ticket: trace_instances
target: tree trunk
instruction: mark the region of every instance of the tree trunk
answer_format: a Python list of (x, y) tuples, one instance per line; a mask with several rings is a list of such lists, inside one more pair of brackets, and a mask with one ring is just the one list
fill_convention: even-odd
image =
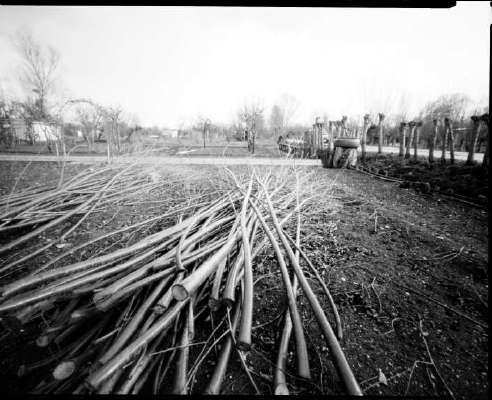
[(441, 164), (445, 164), (446, 163), (445, 152), (446, 154), (447, 140), (447, 129), (448, 128), (444, 127), (442, 137), (442, 152), (440, 162), (441, 160)]
[(460, 150), (461, 152), (465, 151), (466, 145), (466, 131), (462, 131), (462, 133), (460, 135)]
[(413, 138), (415, 129), (415, 125), (414, 125), (410, 123), (410, 129), (409, 136), (408, 140), (406, 144), (406, 149), (404, 158), (407, 159), (411, 158), (410, 157), (410, 150), (412, 143)]
[(378, 132), (378, 154), (382, 154), (383, 138), (383, 126), (384, 114), (381, 114), (381, 112), (378, 116), (379, 117)]
[(436, 144), (437, 137), (438, 131), (438, 120), (433, 120), (433, 131), (429, 147), (429, 162), (432, 163), (434, 162), (434, 151)]
[(489, 134), (487, 131), (486, 146), (486, 147), (482, 163), (482, 166), (488, 168), (489, 162), (489, 145), (490, 147), (489, 140)]
[(446, 127), (446, 129), (448, 133), (448, 139), (450, 155), (450, 163), (454, 165), (454, 134), (453, 129), (452, 122), (450, 119), (446, 119), (445, 121)]
[(418, 146), (420, 137), (421, 123), (420, 124), (419, 122), (415, 128), (414, 148), (414, 160), (417, 161), (418, 157)]
[(121, 150), (120, 149), (121, 144), (120, 139), (119, 130), (117, 124), (115, 130), (116, 131), (116, 135), (117, 151), (118, 155), (119, 155)]
[(485, 139), (485, 144), (486, 148), (485, 149), (485, 153), (483, 158), (482, 165), (483, 167), (488, 168), (489, 162), (489, 154), (490, 140), (489, 119), (489, 115), (487, 114), (483, 114), (485, 115), (482, 115), (481, 119), (485, 124), (487, 128), (487, 133)]
[(111, 129), (111, 130), (107, 135), (107, 161), (108, 165), (110, 163), (111, 155), (112, 133), (113, 129)]
[(468, 155), (466, 163), (466, 165), (472, 165), (474, 162), (474, 156), (476, 144), (478, 136), (478, 132), (480, 127), (481, 122), (479, 118), (476, 116), (472, 116), (471, 118), (473, 122), (472, 136), (471, 138)]
[(369, 115), (366, 114), (364, 117), (364, 122), (362, 134), (361, 143), (361, 157), (362, 161), (366, 161), (366, 149), (367, 133), (369, 126)]
[(399, 157), (403, 157), (404, 155), (405, 144), (406, 134), (406, 123), (402, 123), (400, 124), (399, 150)]

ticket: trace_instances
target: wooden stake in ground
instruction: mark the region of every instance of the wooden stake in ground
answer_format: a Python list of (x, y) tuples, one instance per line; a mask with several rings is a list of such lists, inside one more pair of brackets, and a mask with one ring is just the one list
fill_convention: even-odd
[(405, 157), (403, 158), (408, 159), (410, 158), (410, 150), (412, 143), (413, 138), (416, 125), (416, 122), (412, 121), (408, 124), (410, 128), (409, 136), (408, 140), (406, 144)]
[(383, 113), (379, 113), (378, 116), (379, 119), (378, 124), (378, 154), (382, 154), (383, 136), (383, 123), (385, 116)]
[(450, 155), (450, 163), (454, 165), (454, 136), (453, 127), (451, 119), (447, 118), (444, 119), (445, 126), (445, 130), (447, 133), (449, 147)]
[(366, 157), (366, 150), (367, 132), (369, 128), (370, 118), (369, 114), (365, 114), (364, 117), (363, 128), (361, 142), (361, 157), (362, 161), (365, 161)]
[(472, 136), (470, 143), (470, 144), (466, 165), (473, 165), (474, 161), (474, 155), (478, 137), (478, 133), (480, 129), (482, 121), (480, 117), (473, 115), (471, 118), (473, 123)]
[(433, 131), (431, 139), (429, 145), (429, 162), (432, 163), (434, 162), (434, 151), (436, 144), (437, 137), (438, 131), (439, 120), (437, 119), (433, 119)]
[(414, 160), (417, 161), (418, 155), (418, 146), (420, 135), (421, 128), (423, 124), (422, 121), (420, 121), (416, 123), (415, 130), (414, 147)]
[(406, 122), (402, 122), (400, 123), (399, 134), (399, 157), (403, 158), (404, 154), (405, 145), (406, 133), (406, 129), (408, 125)]

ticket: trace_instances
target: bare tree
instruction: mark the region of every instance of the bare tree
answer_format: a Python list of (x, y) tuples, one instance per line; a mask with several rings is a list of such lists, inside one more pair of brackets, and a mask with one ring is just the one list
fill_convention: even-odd
[(285, 93), (280, 98), (278, 103), (280, 108), (282, 112), (283, 118), (284, 128), (286, 128), (290, 125), (298, 110), (300, 105), (299, 100), (295, 96)]
[(434, 150), (436, 145), (436, 141), (438, 133), (438, 127), (440, 120), (434, 117), (433, 122), (433, 131), (432, 135), (430, 139), (429, 148), (429, 162), (432, 163), (434, 162)]
[(399, 156), (403, 157), (406, 144), (406, 137), (408, 125), (408, 110), (410, 106), (410, 98), (406, 92), (402, 92), (400, 96), (396, 102), (395, 100), (395, 105), (393, 113), (393, 120), (395, 125), (399, 127), (399, 137), (400, 147)]
[(30, 32), (26, 31), (20, 31), (14, 39), (14, 43), (17, 50), (22, 59), (22, 64), (20, 68), (20, 80), (30, 95), (32, 91), (37, 94), (35, 102), (36, 110), (35, 119), (44, 119), (48, 117), (49, 111), (47, 101), (53, 91), (57, 76), (56, 75), (59, 64), (60, 57), (58, 52), (53, 47), (49, 46), (45, 47), (35, 40)]
[(110, 137), (108, 137), (108, 149), (110, 149), (112, 143), (115, 142), (118, 154), (120, 153), (121, 149), (119, 129), (119, 122), (123, 111), (121, 107), (118, 106), (106, 108), (105, 113), (107, 118), (109, 119), (111, 128)]
[(382, 113), (378, 113), (378, 154), (382, 154), (383, 136), (383, 124), (385, 116), (386, 115)]
[(15, 132), (13, 128), (11, 119), (15, 116), (15, 108), (14, 103), (8, 100), (3, 90), (0, 85), (0, 143), (2, 143), (8, 148), (13, 147), (16, 142)]
[(205, 149), (206, 145), (206, 141), (210, 139), (210, 135), (211, 121), (208, 117), (200, 116), (198, 119), (197, 127), (202, 133), (203, 146)]
[(279, 105), (275, 104), (272, 108), (270, 115), (269, 124), (270, 129), (277, 142), (278, 138), (282, 133), (285, 126), (284, 115), (283, 111)]
[(468, 165), (472, 165), (474, 162), (474, 155), (479, 131), (481, 126), (483, 122), (483, 119), (478, 116), (475, 115), (471, 116), (471, 117), (473, 124), (472, 136), (468, 155), (466, 163)]
[(247, 128), (248, 134), (248, 148), (250, 152), (254, 153), (255, 147), (255, 143), (257, 132), (257, 128), (259, 124), (263, 121), (263, 114), (264, 108), (259, 101), (253, 101), (248, 104), (244, 104), (238, 113), (239, 120), (245, 124)]
[(481, 117), (482, 122), (484, 123), (487, 129), (486, 148), (483, 159), (482, 164), (483, 168), (488, 168), (489, 164), (489, 156), (490, 140), (489, 121), (488, 106), (487, 109), (487, 113), (483, 114)]
[(414, 139), (414, 134), (416, 126), (416, 122), (414, 121), (412, 121), (408, 124), (410, 128), (408, 140), (406, 144), (405, 156), (404, 157), (405, 159), (409, 159), (410, 157), (410, 151), (413, 139)]
[[(440, 96), (431, 102), (428, 103), (421, 112), (421, 119), (429, 124), (435, 119), (442, 121), (446, 118), (453, 124), (464, 119), (466, 113), (471, 101), (469, 97), (460, 93), (453, 93)], [(441, 148), (442, 147), (444, 153), (448, 146), (448, 139), (452, 139), (449, 144), (453, 146), (453, 157), (454, 155), (454, 132), (449, 130), (444, 124), (443, 129)], [(441, 162), (445, 163), (445, 154), (443, 159), (441, 156)], [(462, 130), (464, 136), (466, 131)], [(452, 137), (449, 136), (451, 132)]]
[(444, 120), (446, 134), (448, 138), (448, 142), (450, 154), (450, 163), (454, 165), (454, 139), (453, 124), (453, 120), (449, 118), (446, 117)]
[(399, 157), (403, 158), (404, 156), (405, 147), (406, 143), (405, 144), (406, 138), (406, 130), (408, 126), (408, 123), (404, 122), (400, 122), (399, 129)]
[(79, 100), (74, 100), (74, 102), (79, 103), (75, 111), (79, 122), (82, 127), (82, 133), (87, 143), (89, 152), (93, 152), (94, 143), (98, 134), (101, 130), (105, 115), (104, 108), (91, 100), (81, 99)]
[(468, 107), (470, 103), (469, 97), (460, 93), (454, 93), (441, 96), (427, 105), (424, 110), (424, 113), (435, 118), (444, 118), (446, 117), (454, 121), (458, 121), (465, 116)]
[(361, 151), (362, 153), (361, 156), (363, 162), (366, 158), (366, 148), (367, 132), (369, 128), (370, 124), (370, 116), (369, 114), (365, 114), (363, 118), (363, 128), (361, 142)]
[(413, 141), (414, 147), (414, 161), (417, 161), (418, 157), (418, 148), (420, 137), (420, 133), (423, 125), (422, 121), (417, 121), (416, 124), (415, 128), (414, 143)]

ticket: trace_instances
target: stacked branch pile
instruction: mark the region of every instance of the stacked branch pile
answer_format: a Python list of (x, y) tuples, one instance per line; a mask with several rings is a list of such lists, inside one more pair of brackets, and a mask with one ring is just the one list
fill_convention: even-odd
[[(65, 264), (63, 255), (3, 285), (0, 291), (0, 317), (23, 324), (42, 319), (46, 327), (35, 343), (42, 348), (54, 344), (58, 350), (53, 356), (19, 370), (20, 376), (47, 366), (49, 372), (33, 391), (39, 393), (138, 393), (145, 390), (160, 394), (164, 387), (177, 394), (192, 393), (197, 373), (205, 367), (204, 359), (216, 356), (215, 366), (203, 391), (211, 394), (220, 392), (232, 352), (238, 353), (247, 374), (251, 379), (244, 357), (255, 341), (253, 330), (255, 260), (264, 249), (273, 249), (288, 304), (279, 345), (272, 390), (277, 394), (289, 393), (286, 376), (293, 375), (306, 380), (311, 379), (310, 362), (297, 298), (300, 293), (306, 298), (329, 348), (333, 363), (348, 394), (360, 395), (361, 391), (340, 344), (342, 333), (338, 312), (328, 289), (310, 260), (300, 247), (300, 210), (312, 200), (312, 193), (299, 188), (308, 188), (309, 174), (287, 173), (275, 176), (254, 172), (238, 177), (228, 170), (220, 179), (221, 186), (213, 200), (196, 199), (190, 211), (190, 203), (172, 211), (180, 213), (178, 220), (126, 247), (74, 263)], [(306, 276), (315, 276), (332, 306), (326, 313)], [(287, 372), (287, 352), (290, 341), (295, 344), (296, 370)], [(87, 204), (80, 198), (70, 212), (84, 211), (86, 207), (102, 206), (103, 202)], [(15, 214), (17, 224), (29, 221), (31, 209), (25, 208)], [(196, 343), (197, 326), (209, 328), (208, 340)], [(111, 196), (107, 184), (98, 192), (103, 199)], [(216, 321), (213, 328), (204, 321), (212, 312)], [(291, 235), (285, 227), (293, 220), (297, 231)], [(190, 349), (194, 346), (202, 346), (197, 356), (191, 357)], [(74, 190), (68, 181), (64, 194)], [(62, 204), (60, 199), (45, 206)], [(56, 213), (50, 221), (61, 218)], [(35, 218), (48, 218), (40, 213)], [(24, 203), (16, 203), (19, 211)], [(123, 176), (129, 169), (118, 172)]]

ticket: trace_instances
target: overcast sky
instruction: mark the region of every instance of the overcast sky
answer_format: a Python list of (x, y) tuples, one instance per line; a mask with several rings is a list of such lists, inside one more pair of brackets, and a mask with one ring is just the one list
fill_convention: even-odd
[(482, 105), (488, 104), (489, 32), (491, 17), (489, 2), (458, 2), (457, 7), (449, 9), (277, 8), (165, 7), (0, 7), (0, 84), (7, 93), (19, 94), (15, 76), (18, 59), (11, 42), (12, 35), (20, 29), (29, 29), (37, 39), (58, 49), (61, 55), (60, 75), (66, 96), (89, 97), (105, 105), (121, 105), (125, 110), (134, 112), (142, 124), (175, 127), (200, 115), (207, 116), (214, 121), (231, 122), (241, 104), (252, 99), (260, 99), (268, 113), (272, 104), (284, 93), (295, 96), (301, 105), (294, 120), (310, 124), (316, 115), (328, 114), (330, 119), (339, 119), (342, 114), (356, 115), (371, 111), (394, 111), (402, 94), (407, 97), (411, 114), (439, 95), (452, 92), (463, 92)]

